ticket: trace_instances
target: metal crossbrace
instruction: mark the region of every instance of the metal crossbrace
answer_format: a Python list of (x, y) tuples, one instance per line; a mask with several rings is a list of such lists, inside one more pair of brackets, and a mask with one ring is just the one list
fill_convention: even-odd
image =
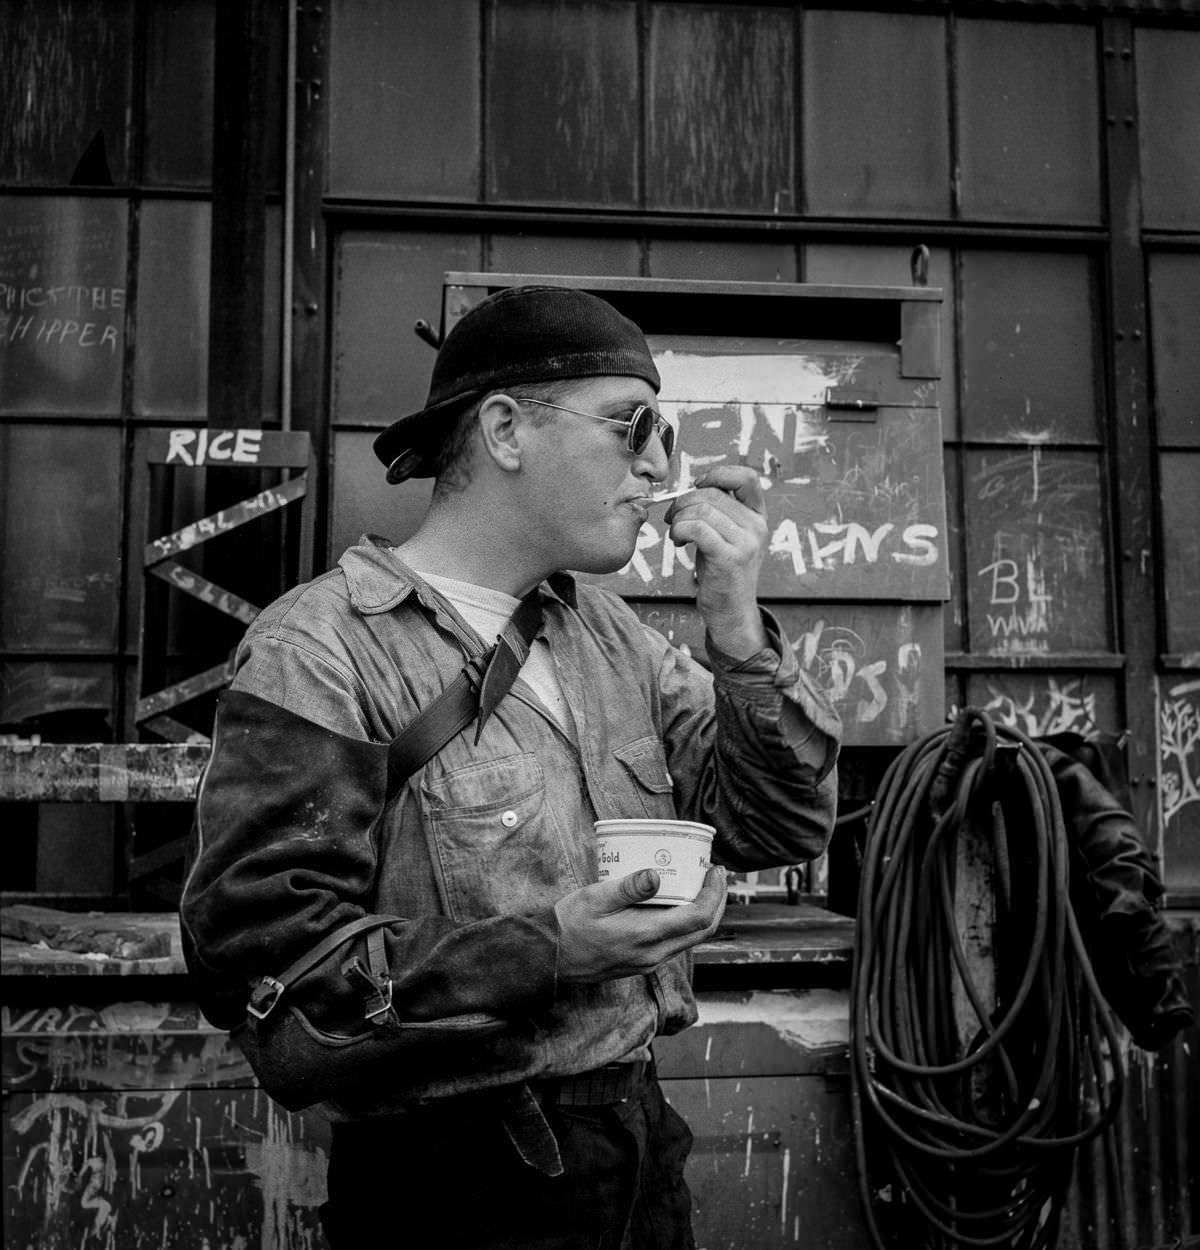
[[(236, 503), (147, 542), (143, 550), (143, 572), (248, 627), (261, 608), (184, 565), (175, 557), (296, 503), (302, 506), (297, 580), (311, 576), (312, 546), (309, 488), (312, 460), (308, 433), (251, 429), (186, 429), (150, 431), (146, 461), (148, 469), (211, 470), (232, 467), (289, 471), (293, 475)], [(134, 715), (135, 725), (166, 741), (132, 748), (155, 757), (152, 768), (170, 762), (178, 772), (183, 752), (199, 752), (206, 760), (210, 736), (183, 723), (174, 713), (183, 704), (227, 685), (234, 675), (232, 658), (159, 689), (143, 691), (148, 646), (159, 641), (150, 635), (146, 599), (143, 595), (137, 700)], [(130, 857), (127, 868), (129, 882), (143, 880), (173, 866), (184, 854), (184, 839), (176, 838), (164, 845)], [(128, 798), (149, 797), (154, 801), (179, 801), (193, 798), (203, 761), (187, 756), (190, 785), (167, 787), (150, 796), (130, 788)], [(153, 494), (148, 491), (147, 532)]]
[[(144, 571), (246, 626), (252, 623), (260, 607), (182, 565), (174, 557), (296, 502), (307, 500), (311, 451), (308, 433), (256, 430), (189, 429), (152, 431), (147, 456), (147, 465), (178, 469), (216, 469), (227, 467), (300, 470), (294, 477), (146, 543), (143, 555)], [(232, 676), (231, 660), (160, 689), (139, 695), (135, 709), (135, 724), (173, 743), (208, 743), (209, 736), (188, 727), (169, 713), (181, 705), (227, 684)], [(311, 538), (307, 524), (303, 528), (300, 578), (307, 576), (311, 565)], [(143, 606), (142, 657), (147, 646), (145, 612)]]

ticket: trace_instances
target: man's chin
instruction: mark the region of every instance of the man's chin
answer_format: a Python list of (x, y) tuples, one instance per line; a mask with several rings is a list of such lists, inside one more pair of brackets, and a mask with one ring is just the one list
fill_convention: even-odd
[(628, 547), (620, 552), (600, 553), (588, 553), (571, 566), (571, 570), (576, 573), (594, 575), (605, 575), (617, 573), (630, 562), (636, 549), (636, 544), (631, 543)]

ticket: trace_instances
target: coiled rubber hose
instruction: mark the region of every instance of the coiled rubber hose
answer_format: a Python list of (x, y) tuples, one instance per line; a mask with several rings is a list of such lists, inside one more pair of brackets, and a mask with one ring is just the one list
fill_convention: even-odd
[[(872, 1243), (883, 1250), (885, 1230), (896, 1247), (1000, 1247), (1029, 1250), (1054, 1246), (1078, 1146), (1106, 1130), (1116, 1114), (1125, 1083), (1116, 1028), (1100, 994), (1070, 903), (1068, 839), (1053, 777), (1035, 743), (1017, 730), (996, 725), (984, 712), (968, 708), (955, 723), (912, 744), (893, 761), (881, 783), (867, 829), (858, 905), (851, 1003), (851, 1088), (861, 1201)], [(964, 836), (992, 880), (994, 991), (973, 976), (955, 915), (956, 871)]]

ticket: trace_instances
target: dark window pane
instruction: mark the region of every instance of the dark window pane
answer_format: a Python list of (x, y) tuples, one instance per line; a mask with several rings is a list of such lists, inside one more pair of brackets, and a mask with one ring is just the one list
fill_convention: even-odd
[(173, 0), (168, 4), (159, 1), (148, 8), (148, 35), (145, 150), (145, 178), (150, 185), (206, 186), (211, 180), (213, 140), (213, 93), (215, 12), (212, 0)]
[(804, 24), (804, 193), (808, 211), (823, 214), (948, 216), (950, 205), (948, 98), (944, 21), (940, 18), (873, 13), (809, 10)]
[(1139, 130), (1144, 224), (1150, 228), (1200, 229), (1200, 144), (1196, 143), (1200, 127), (1200, 34), (1194, 31), (1137, 29), (1136, 35), (1136, 58), (1139, 111)]
[(334, 435), (330, 552), (332, 564), (346, 548), (365, 534), (381, 535), (399, 545), (414, 533), (427, 508), (432, 488), (432, 479), (412, 479), (398, 485), (387, 485), (383, 467), (374, 454), (371, 445), (376, 433), (369, 431), (337, 431)]
[(124, 201), (34, 197), (0, 199), (0, 348), (0, 413), (113, 414), (120, 412), (124, 349), (127, 208)]
[(433, 350), (413, 333), (413, 322), (423, 318), (436, 327), (440, 324), (444, 273), (449, 270), (477, 270), (480, 264), (481, 244), (478, 236), (462, 234), (364, 232), (340, 237), (336, 253), (333, 363), (335, 420), (385, 424), (424, 405), (434, 358)]
[(1149, 256), (1149, 289), (1157, 440), (1162, 444), (1200, 446), (1200, 254), (1161, 253)]
[(331, 7), (330, 61), (331, 75), (328, 180), (330, 193), (336, 196), (416, 197), (478, 199), (480, 105), (479, 0), (349, 0)]
[(651, 277), (691, 279), (792, 282), (796, 280), (796, 263), (795, 248), (789, 244), (742, 243), (707, 240), (671, 240), (652, 240), (649, 249), (649, 268)]
[(1091, 26), (1009, 21), (960, 20), (956, 23), (958, 55), (959, 156), (962, 211), (966, 217), (1004, 220), (1097, 223), (1101, 217), (1097, 57), (1095, 29)]
[(8, 425), (0, 427), (0, 567), (4, 592), (0, 599), (0, 648), (60, 651), (107, 651), (115, 648), (120, 558), (121, 485), (120, 433), (115, 428)]
[(791, 212), (794, 206), (794, 39), (790, 9), (663, 4), (651, 10), (649, 65), (647, 196), (650, 206), (738, 211)]
[(636, 6), (626, 0), (579, 3), (575, 0), (510, 0), (492, 9), (488, 55), (488, 198), (500, 200), (631, 206), (636, 202), (638, 141)]
[(521, 234), (517, 235), (493, 235), (490, 241), (490, 271), (500, 273), (516, 273), (600, 276), (637, 276), (640, 268), (640, 245), (638, 240), (629, 238), (591, 238), (587, 237)]
[(1196, 519), (1200, 502), (1200, 454), (1192, 452), (1163, 454), (1160, 459), (1160, 482), (1163, 513), (1164, 566), (1167, 648), (1169, 653), (1195, 655), (1200, 649), (1200, 525)]
[(147, 202), (142, 207), (137, 306), (137, 339), (133, 407), (137, 414), (173, 417), (203, 416), (207, 408), (207, 391), (211, 214), (208, 203)]
[(1099, 398), (1097, 394), (1096, 327), (1099, 321), (1089, 260), (1081, 255), (981, 251), (963, 253), (961, 293), (962, 347), (961, 424), (967, 439), (1022, 442), (1096, 442), (1099, 428)]
[[(907, 286), (912, 284), (911, 248), (868, 244), (822, 244), (807, 244), (804, 249), (804, 282), (817, 284)], [(943, 297), (939, 312), (941, 357), (941, 377), (937, 384), (937, 397), (941, 412), (943, 439), (952, 440), (958, 437), (958, 423), (954, 278), (951, 253), (947, 249), (931, 248), (927, 285), (942, 289)]]
[(969, 706), (983, 709), (998, 723), (1015, 728), (1034, 738), (1069, 732), (1083, 736), (1120, 733), (1122, 727), (1115, 678), (1110, 675), (1069, 672), (1046, 674), (1005, 673), (971, 674), (967, 677), (967, 698)]
[(1034, 450), (967, 451), (965, 465), (966, 584), (970, 649), (977, 654), (1016, 655), (1105, 651), (1109, 646), (1110, 585), (1098, 454)]
[(4, 6), (0, 39), (0, 164), (5, 179), (24, 184), (99, 186), (128, 183), (128, 121), (131, 99), (132, 37), (132, 0), (115, 0), (102, 4), (85, 0), (61, 0), (53, 5), (40, 0), (12, 0)]

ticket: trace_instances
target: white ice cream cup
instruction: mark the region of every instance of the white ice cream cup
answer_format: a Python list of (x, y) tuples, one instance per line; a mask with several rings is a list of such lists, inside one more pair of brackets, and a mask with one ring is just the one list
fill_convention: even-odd
[(710, 863), (711, 846), (715, 831), (713, 827), (699, 822), (642, 818), (600, 820), (595, 823), (597, 838), (598, 873), (600, 882), (617, 879), (647, 868), (653, 869), (660, 877), (659, 891), (644, 903), (650, 905), (673, 906), (692, 902), (700, 890)]

